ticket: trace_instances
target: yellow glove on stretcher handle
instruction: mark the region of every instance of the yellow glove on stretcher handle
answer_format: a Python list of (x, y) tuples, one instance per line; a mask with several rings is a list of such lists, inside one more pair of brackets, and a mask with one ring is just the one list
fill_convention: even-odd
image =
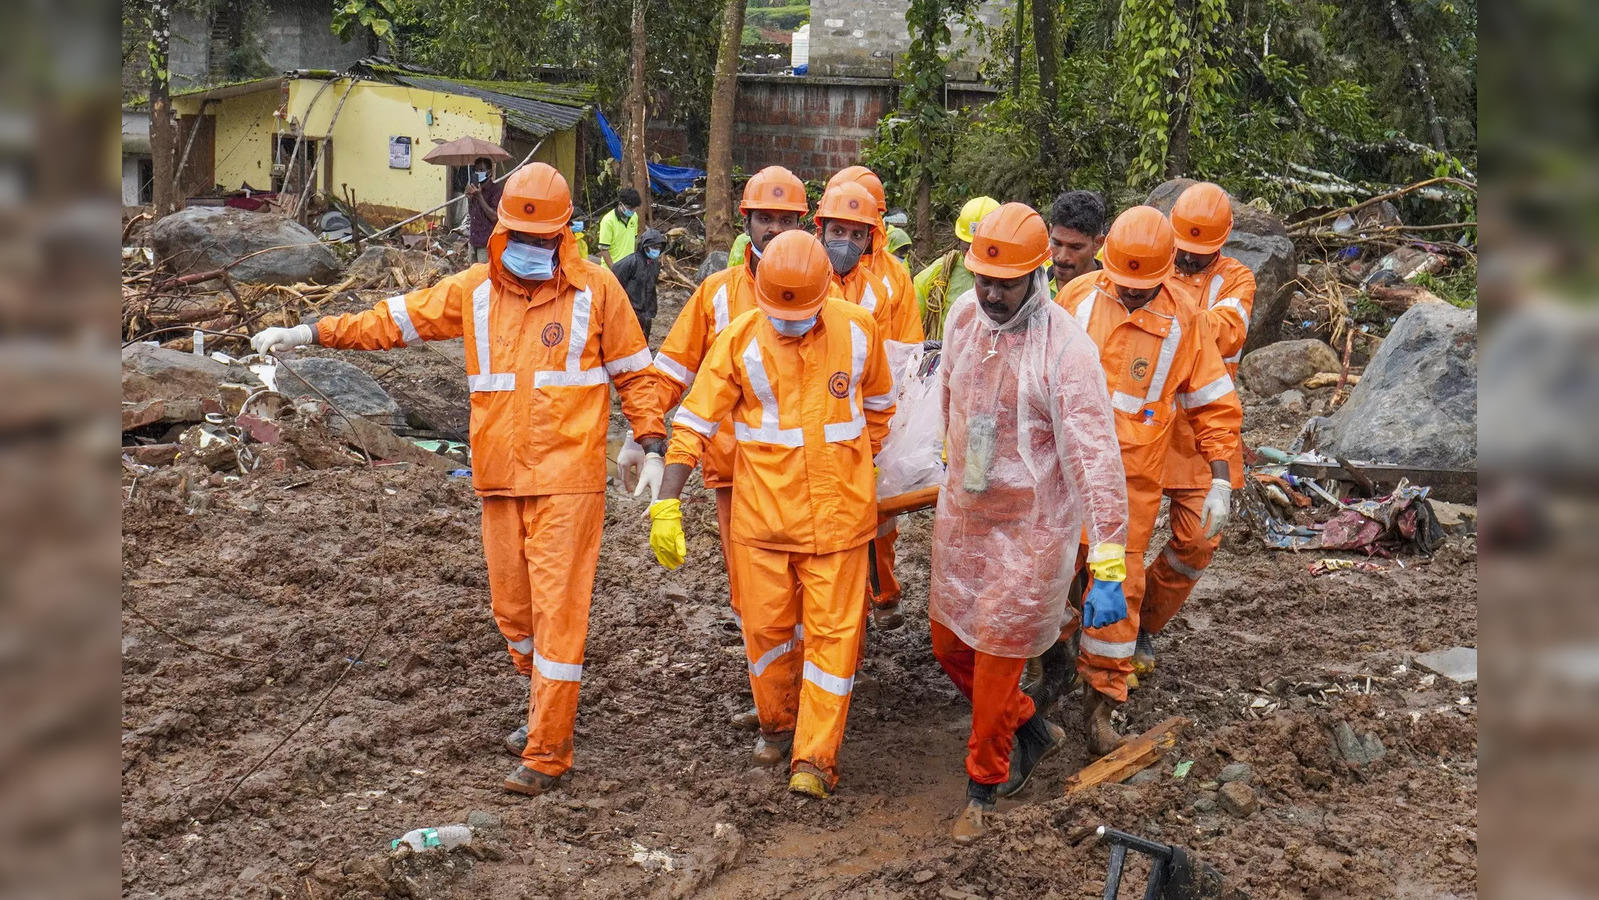
[(686, 541), (682, 525), (681, 503), (679, 499), (663, 499), (652, 502), (649, 508), (649, 515), (651, 520), (650, 545), (659, 563), (668, 569), (675, 569), (682, 565), (686, 552)]

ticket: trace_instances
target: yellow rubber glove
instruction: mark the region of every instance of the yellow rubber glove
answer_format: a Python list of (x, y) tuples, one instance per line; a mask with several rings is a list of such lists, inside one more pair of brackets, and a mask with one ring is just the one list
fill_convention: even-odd
[(1126, 581), (1127, 573), (1125, 560), (1126, 552), (1124, 545), (1107, 542), (1103, 542), (1093, 547), (1088, 556), (1087, 565), (1095, 581), (1114, 582)]
[(682, 525), (681, 505), (679, 499), (663, 499), (652, 502), (649, 508), (651, 522), (650, 545), (659, 563), (668, 569), (675, 569), (682, 565), (686, 552), (686, 541)]

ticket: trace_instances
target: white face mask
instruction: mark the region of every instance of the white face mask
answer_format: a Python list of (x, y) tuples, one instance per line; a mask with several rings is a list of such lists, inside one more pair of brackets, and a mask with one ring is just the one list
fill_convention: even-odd
[(816, 322), (818, 317), (814, 315), (806, 319), (798, 320), (791, 320), (779, 319), (768, 314), (767, 318), (777, 332), (783, 336), (793, 338), (801, 337), (809, 332)]

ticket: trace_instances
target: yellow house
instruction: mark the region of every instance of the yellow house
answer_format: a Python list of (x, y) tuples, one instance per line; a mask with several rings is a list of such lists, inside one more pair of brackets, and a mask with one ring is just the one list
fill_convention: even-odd
[[(512, 154), (511, 167), (529, 158), (556, 166), (576, 189), (579, 166), (579, 125), (590, 113), (593, 91), (586, 85), (527, 82), (482, 82), (446, 78), (406, 67), (361, 63), (346, 72), (307, 71), (184, 92), (172, 98), (180, 123), (177, 150), (182, 168), (180, 182), (189, 196), (219, 190), (279, 191), (287, 209), (298, 208), (298, 197), (320, 193), (351, 205), (369, 224), (387, 225), (437, 207), (461, 192), (466, 175), (457, 167), (435, 165), (421, 160), (436, 144), (466, 136), (497, 143)], [(458, 202), (438, 214), (452, 224), (465, 212)]]

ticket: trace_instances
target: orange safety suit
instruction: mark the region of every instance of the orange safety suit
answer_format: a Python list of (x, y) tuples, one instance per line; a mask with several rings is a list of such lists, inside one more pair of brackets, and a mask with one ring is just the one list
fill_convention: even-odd
[(502, 224), (489, 237), (489, 263), (475, 265), (430, 287), (383, 300), (367, 312), (320, 319), (317, 338), (324, 346), (371, 350), (397, 347), (420, 341), (465, 337), (467, 381), (471, 392), (470, 434), (474, 489), (483, 499), (483, 538), (494, 617), (516, 668), (532, 678), (524, 765), (550, 776), (571, 768), (573, 734), (592, 589), (604, 519), (605, 448), (612, 382), (621, 395), (623, 410), (640, 440), (665, 435), (662, 413), (651, 387), (650, 354), (625, 293), (610, 271), (580, 258), (570, 231), (561, 232), (557, 275), (546, 282), (522, 282), (499, 264), (509, 234)]
[[(1158, 634), (1182, 606), (1221, 543), (1221, 534), (1205, 539), (1201, 509), (1210, 485), (1211, 473), (1196, 445), (1192, 429), (1185, 419), (1179, 418), (1165, 465), (1165, 494), (1169, 497), (1171, 537), (1151, 565), (1141, 616), (1144, 631)], [(1185, 297), (1209, 323), (1228, 374), (1235, 379), (1255, 299), (1256, 283), (1252, 270), (1234, 258), (1220, 255), (1204, 270), (1193, 275), (1174, 274), (1168, 283)], [(1230, 478), (1234, 489), (1243, 487), (1242, 441), (1229, 461)]]
[[(912, 281), (906, 267), (887, 251), (887, 233), (880, 223), (872, 226), (874, 251), (863, 256), (855, 269), (842, 279), (835, 275), (834, 280), (846, 298), (871, 312), (878, 325), (879, 340), (921, 344), (925, 338)], [(869, 583), (866, 596), (869, 603), (878, 607), (895, 607), (899, 602), (903, 591), (894, 574), (897, 516), (880, 520), (873, 544), (875, 587)]]
[(800, 339), (781, 338), (759, 309), (740, 316), (717, 336), (676, 416), (666, 463), (694, 465), (729, 418), (737, 445), (728, 551), (740, 611), (752, 689), (763, 734), (777, 741), (793, 734), (793, 770), (809, 765), (831, 789), (838, 777), (838, 755), (850, 700), (864, 618), (863, 597), (867, 579), (867, 544), (877, 530), (873, 457), (884, 439), (895, 405), (894, 382), (871, 315), (830, 295), (822, 304), (816, 325)]
[[(1127, 481), (1128, 524), (1125, 593), (1129, 616), (1101, 629), (1084, 629), (1077, 666), (1085, 681), (1117, 702), (1126, 700), (1126, 676), (1131, 670), (1145, 585), (1144, 558), (1160, 506), (1166, 458), (1178, 418), (1187, 418), (1195, 433), (1199, 453), (1206, 460), (1229, 460), (1236, 450), (1243, 412), (1208, 323), (1193, 304), (1181, 301), (1166, 284), (1147, 305), (1129, 314), (1117, 297), (1117, 288), (1106, 272), (1087, 272), (1068, 283), (1056, 298), (1096, 343), (1106, 378)], [(1079, 620), (1072, 621), (1062, 636), (1069, 636)]]

